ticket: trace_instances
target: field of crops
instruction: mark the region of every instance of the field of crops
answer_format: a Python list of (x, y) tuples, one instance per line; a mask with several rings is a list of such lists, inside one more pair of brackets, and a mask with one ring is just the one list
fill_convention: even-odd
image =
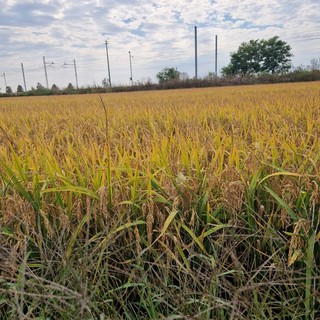
[(320, 315), (320, 211), (320, 82), (308, 83), (112, 94), (97, 95), (15, 98), (1, 98), (0, 103), (0, 319), (284, 319), (317, 319)]

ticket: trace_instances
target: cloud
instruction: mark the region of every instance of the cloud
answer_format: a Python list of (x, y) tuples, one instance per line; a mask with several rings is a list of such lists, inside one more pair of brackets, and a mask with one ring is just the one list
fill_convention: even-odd
[(10, 4), (10, 2), (5, 5), (5, 3), (0, 14), (0, 24), (3, 26), (17, 26), (21, 27), (32, 26), (45, 26), (50, 25), (55, 22), (54, 14), (57, 10), (57, 6), (51, 3), (51, 2), (47, 4), (45, 3), (28, 2), (20, 3), (20, 2)]

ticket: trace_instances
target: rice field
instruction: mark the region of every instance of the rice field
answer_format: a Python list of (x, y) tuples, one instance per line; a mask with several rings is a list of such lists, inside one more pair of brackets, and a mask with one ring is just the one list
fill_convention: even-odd
[(91, 95), (44, 97), (4, 98), (0, 99), (0, 319), (277, 319), (320, 319), (320, 171), (320, 82), (307, 83)]

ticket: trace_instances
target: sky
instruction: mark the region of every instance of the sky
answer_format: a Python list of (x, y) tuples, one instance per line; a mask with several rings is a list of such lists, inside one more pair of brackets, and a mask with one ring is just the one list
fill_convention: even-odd
[(79, 86), (100, 85), (103, 79), (108, 77), (105, 40), (108, 42), (111, 81), (113, 85), (130, 84), (130, 75), (129, 50), (132, 55), (132, 74), (134, 82), (156, 81), (156, 73), (167, 67), (175, 67), (181, 72), (185, 72), (192, 78), (195, 74), (194, 51), (194, 26), (198, 31), (198, 76), (202, 77), (215, 70), (215, 35), (218, 35), (218, 70), (229, 63), (231, 52), (236, 51), (241, 43), (254, 39), (267, 39), (276, 35), (291, 45), (293, 55), (292, 62), (293, 66), (308, 65), (312, 58), (320, 58), (320, 0), (164, 0), (160, 1), (150, 0), (74, 0), (32, 1), (0, 0), (0, 81), (1, 93), (5, 88), (5, 80), (14, 92), (19, 84), (24, 87), (21, 64), (23, 63), (27, 88), (35, 87), (39, 81), (45, 87), (46, 82), (43, 57), (45, 57), (49, 88), (54, 84), (63, 89), (70, 83), (76, 85), (74, 62), (76, 63)]

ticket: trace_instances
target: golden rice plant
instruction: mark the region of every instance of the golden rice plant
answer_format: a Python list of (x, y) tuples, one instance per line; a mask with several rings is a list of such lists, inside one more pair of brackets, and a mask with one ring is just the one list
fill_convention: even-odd
[[(81, 318), (136, 318), (213, 319), (277, 319), (278, 315), (315, 318), (320, 304), (319, 287), (320, 265), (320, 214), (319, 172), (320, 150), (320, 109), (319, 82), (309, 83), (270, 85), (96, 95), (14, 98), (1, 98), (0, 107), (0, 241), (4, 249), (0, 254), (0, 261), (11, 261), (0, 268), (0, 317), (8, 313), (8, 320), (26, 316), (50, 319), (74, 317), (76, 313)], [(46, 289), (51, 303), (46, 305), (40, 298)]]

